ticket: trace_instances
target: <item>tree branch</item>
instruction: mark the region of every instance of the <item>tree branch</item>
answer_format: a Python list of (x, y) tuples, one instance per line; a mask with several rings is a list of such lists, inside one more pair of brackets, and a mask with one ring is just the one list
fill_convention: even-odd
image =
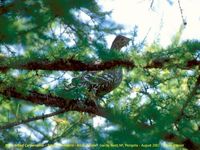
[(17, 92), (15, 88), (7, 88), (7, 89), (0, 91), (0, 95), (1, 94), (7, 97), (10, 97), (23, 100), (28, 101), (35, 104), (43, 104), (47, 106), (54, 107), (58, 107), (61, 109), (65, 109), (66, 112), (69, 111), (88, 112), (87, 113), (93, 114), (104, 117), (106, 116), (105, 111), (107, 111), (103, 108), (94, 104), (94, 102), (90, 100), (85, 100), (69, 99), (65, 99), (60, 97), (54, 96), (50, 94), (42, 94), (34, 91), (30, 91), (27, 95)]
[(183, 65), (183, 64), (170, 63), (172, 62), (176, 62), (176, 60), (174, 59), (165, 58), (161, 59), (156, 59), (154, 60), (143, 68), (162, 68), (166, 67), (164, 68), (169, 67), (165, 65), (170, 64), (171, 67), (172, 65), (178, 67), (176, 68), (185, 69), (191, 69), (196, 66), (200, 66), (200, 61), (193, 59), (194, 60), (190, 60)]
[[(56, 115), (62, 113), (69, 111), (75, 111), (91, 113), (97, 115), (104, 117), (108, 119), (113, 120), (113, 116), (112, 118), (109, 118), (113, 115), (112, 111), (110, 111), (106, 109), (99, 106), (98, 107), (92, 103), (82, 102), (82, 103), (78, 100), (72, 100), (64, 99), (59, 97), (53, 96), (50, 94), (43, 94), (32, 91), (28, 95), (24, 95), (18, 92), (13, 88), (10, 88), (3, 91), (0, 91), (0, 95), (1, 94), (5, 96), (14, 98), (18, 99), (22, 99), (36, 104), (43, 104), (47, 106), (56, 107), (62, 108), (59, 111), (52, 113), (24, 120), (18, 122), (12, 123), (2, 126), (0, 126), (0, 130), (6, 129), (9, 128), (16, 126), (20, 124), (26, 123), (37, 120), (42, 119)], [(163, 138), (167, 141), (170, 141), (176, 143), (184, 144), (184, 148), (185, 146), (186, 148), (190, 146), (194, 147), (194, 148), (198, 146), (198, 145), (187, 138), (183, 140), (180, 140), (180, 138), (172, 133), (166, 133)]]
[(67, 111), (64, 109), (60, 109), (62, 110), (59, 110), (55, 112), (39, 116), (26, 119), (11, 123), (6, 124), (2, 126), (0, 126), (0, 131), (4, 129), (12, 128), (12, 127), (22, 124), (29, 123), (29, 122), (38, 120), (43, 119), (57, 115), (63, 113)]
[[(23, 64), (6, 65), (0, 65), (0, 71), (5, 71), (9, 69), (16, 69), (35, 70), (41, 70), (68, 71), (97, 71), (115, 68), (115, 67), (122, 66), (128, 68), (132, 68), (136, 67), (135, 63), (133, 61), (127, 60), (114, 60), (98, 63), (86, 63), (78, 60), (70, 59), (64, 60), (66, 59), (58, 59), (60, 60), (52, 61), (52, 62), (45, 60), (28, 62)], [(166, 58), (168, 59), (157, 60), (154, 60), (150, 63), (143, 67), (146, 68), (161, 68), (165, 67), (167, 63), (171, 62), (175, 62), (174, 60), (170, 59)], [(200, 61), (194, 60), (189, 60), (185, 65), (185, 66), (178, 64), (173, 64), (180, 68), (185, 69), (191, 69), (196, 66), (200, 66)]]
[(180, 0), (178, 0), (179, 9), (181, 14), (182, 22), (183, 20), (183, 25), (187, 26), (185, 25), (187, 25), (186, 19), (185, 21), (183, 14), (183, 10), (180, 3)]
[(35, 70), (41, 69), (44, 70), (55, 70), (72, 71), (97, 71), (102, 70), (111, 69), (118, 66), (131, 67), (135, 67), (134, 63), (130, 61), (116, 60), (109, 61), (100, 63), (85, 63), (78, 60), (69, 59), (67, 60), (62, 59), (52, 62), (45, 61), (41, 62), (32, 62), (22, 65), (22, 69)]
[(180, 122), (183, 117), (185, 117), (185, 111), (184, 113), (185, 110), (191, 102), (197, 93), (197, 91), (200, 87), (200, 74), (197, 78), (197, 81), (196, 81), (194, 86), (192, 90), (187, 97), (187, 98), (182, 107), (177, 117), (176, 118), (175, 122), (174, 123), (176, 124)]

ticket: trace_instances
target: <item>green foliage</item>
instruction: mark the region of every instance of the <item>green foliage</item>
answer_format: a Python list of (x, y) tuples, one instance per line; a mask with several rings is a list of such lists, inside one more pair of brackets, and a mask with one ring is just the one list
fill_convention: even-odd
[[(21, 0), (11, 1), (7, 0), (3, 6), (0, 6), (0, 14), (5, 6), (5, 11), (0, 16), (0, 67), (6, 66), (15, 68), (16, 66), (35, 61), (55, 61), (61, 59), (76, 59), (84, 62), (118, 60), (133, 60), (136, 66), (132, 69), (124, 69), (123, 81), (119, 87), (99, 100), (101, 105), (108, 110), (105, 122), (95, 128), (94, 116), (80, 112), (69, 112), (46, 119), (35, 121), (4, 130), (0, 131), (0, 149), (5, 148), (5, 144), (9, 143), (18, 144), (42, 144), (67, 143), (122, 144), (159, 144), (163, 141), (168, 141), (165, 137), (168, 134), (174, 134), (179, 138), (179, 142), (184, 139), (188, 138), (195, 143), (200, 144), (199, 130), (200, 124), (199, 85), (196, 84), (199, 73), (199, 66), (184, 69), (188, 61), (199, 60), (200, 42), (197, 40), (191, 40), (180, 42), (182, 27), (172, 39), (172, 44), (165, 48), (155, 42), (139, 51), (140, 46), (135, 45), (126, 52), (121, 52), (109, 51), (104, 38), (106, 35), (116, 33), (121, 27), (105, 19), (111, 12), (103, 12), (95, 0), (89, 0), (85, 1), (81, 0), (33, 0), (25, 1)], [(9, 69), (0, 73), (0, 92), (11, 87), (15, 88), (17, 92), (27, 95), (29, 91), (33, 90), (45, 94), (50, 94), (67, 99), (83, 99), (88, 91), (82, 87), (78, 87), (67, 91), (67, 86), (71, 81), (76, 82), (78, 86), (81, 81), (75, 78), (85, 72), (70, 72), (58, 71)], [(0, 126), (46, 113), (55, 111), (55, 108), (51, 108), (41, 105), (32, 104), (25, 101), (0, 95)], [(151, 64), (155, 59), (161, 61), (169, 59), (161, 68), (144, 68), (147, 64)], [(178, 141), (171, 141), (175, 143)]]

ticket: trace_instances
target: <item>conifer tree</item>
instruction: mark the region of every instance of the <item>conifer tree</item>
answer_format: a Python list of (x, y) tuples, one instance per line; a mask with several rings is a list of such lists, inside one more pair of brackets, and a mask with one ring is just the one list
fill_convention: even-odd
[[(0, 149), (17, 149), (28, 149), (22, 145), (36, 146), (40, 149), (59, 143), (55, 148), (63, 148), (64, 144), (99, 144), (88, 149), (98, 149), (101, 144), (122, 144), (123, 148), (131, 148), (129, 144), (141, 146), (145, 144), (154, 144), (156, 149), (173, 144), (178, 144), (186, 149), (198, 149), (200, 145), (200, 77), (199, 72), (200, 60), (199, 56), (200, 44), (199, 40), (191, 40), (180, 42), (180, 38), (183, 28), (175, 34), (170, 45), (165, 49), (157, 42), (147, 46), (142, 43), (133, 43), (124, 51), (111, 51), (105, 41), (106, 35), (116, 35), (122, 27), (108, 20), (109, 12), (103, 12), (95, 0), (13, 0), (3, 0), (0, 5), (0, 121)], [(85, 88), (77, 86), (71, 90), (67, 90), (71, 84), (78, 85), (84, 81), (79, 77), (89, 72), (101, 73), (118, 68), (123, 68), (123, 78), (121, 84), (99, 98), (96, 104), (81, 100), (82, 97), (91, 98), (91, 93)], [(96, 116), (104, 117), (105, 121), (96, 127), (95, 122)], [(76, 145), (70, 145), (75, 149), (84, 149)], [(94, 83), (98, 79), (93, 76)], [(133, 38), (131, 34), (127, 37)]]

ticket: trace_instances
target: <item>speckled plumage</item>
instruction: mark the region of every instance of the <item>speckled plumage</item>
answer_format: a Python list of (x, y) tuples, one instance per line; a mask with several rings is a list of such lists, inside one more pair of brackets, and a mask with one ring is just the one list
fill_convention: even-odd
[[(71, 87), (75, 87), (73, 88), (80, 87), (85, 87), (90, 94), (89, 94), (90, 96), (92, 92), (93, 99), (94, 97), (97, 98), (101, 97), (104, 95), (108, 93), (117, 87), (118, 87), (122, 80), (122, 68), (120, 67), (112, 69), (103, 71), (98, 72), (100, 71), (85, 72), (82, 76), (77, 79), (79, 80), (78, 84), (74, 84), (72, 81)], [(123, 47), (127, 45), (129, 43), (130, 39), (125, 37), (121, 35), (118, 35), (114, 40), (111, 46), (111, 50), (119, 50)]]

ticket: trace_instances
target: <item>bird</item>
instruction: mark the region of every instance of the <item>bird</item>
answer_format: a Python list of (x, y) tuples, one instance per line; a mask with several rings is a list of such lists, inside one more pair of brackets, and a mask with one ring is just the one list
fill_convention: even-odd
[[(123, 76), (121, 67), (117, 67), (115, 68), (102, 71), (88, 71), (84, 73), (79, 77), (72, 79), (72, 84), (71, 82), (69, 86), (66, 86), (68, 91), (72, 91), (74, 92), (74, 96), (77, 96), (82, 99), (88, 99), (88, 97), (94, 101), (97, 99), (98, 99), (107, 94), (119, 86), (122, 80), (122, 76)], [(111, 45), (110, 51), (120, 51), (123, 47), (128, 45), (128, 44), (131, 39), (126, 37), (122, 35), (117, 35)], [(85, 91), (86, 94), (82, 94), (81, 89)]]

